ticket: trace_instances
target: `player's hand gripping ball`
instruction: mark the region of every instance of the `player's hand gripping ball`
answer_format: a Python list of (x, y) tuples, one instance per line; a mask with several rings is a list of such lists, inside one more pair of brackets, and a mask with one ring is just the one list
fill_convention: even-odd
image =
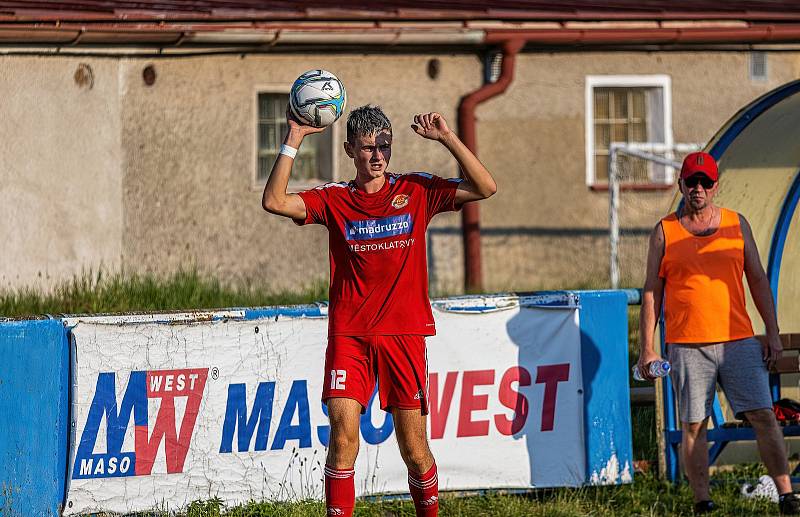
[(289, 105), (292, 115), (300, 121), (318, 128), (328, 126), (337, 120), (345, 110), (346, 104), (346, 91), (340, 80), (333, 74), (327, 71), (319, 69), (306, 72), (297, 78), (293, 84), (290, 93)]

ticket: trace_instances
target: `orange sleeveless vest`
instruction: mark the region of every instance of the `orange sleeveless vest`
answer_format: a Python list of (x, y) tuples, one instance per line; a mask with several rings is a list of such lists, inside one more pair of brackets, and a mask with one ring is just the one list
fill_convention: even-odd
[(716, 343), (742, 339), (754, 336), (750, 319), (746, 310), (744, 290), (742, 279), (744, 267), (744, 243), (738, 213), (722, 208), (720, 226), (716, 232), (707, 236), (695, 236), (683, 227), (674, 212), (661, 220), (665, 241), (665, 249), (658, 275), (665, 279), (664, 311), (667, 343)]

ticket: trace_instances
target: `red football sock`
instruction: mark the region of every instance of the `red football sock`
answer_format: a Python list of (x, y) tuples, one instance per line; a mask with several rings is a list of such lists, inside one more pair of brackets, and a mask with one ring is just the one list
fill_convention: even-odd
[(354, 470), (338, 470), (326, 465), (324, 470), (325, 482), (326, 512), (328, 516), (334, 516), (351, 517), (353, 513), (355, 499)]
[(417, 517), (436, 517), (438, 514), (438, 480), (436, 464), (434, 463), (426, 473), (419, 475), (409, 471), (408, 482), (411, 495), (414, 502)]

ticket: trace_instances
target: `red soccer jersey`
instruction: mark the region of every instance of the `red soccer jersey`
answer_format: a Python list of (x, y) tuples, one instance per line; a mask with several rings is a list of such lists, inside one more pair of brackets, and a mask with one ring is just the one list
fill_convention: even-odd
[(329, 335), (389, 335), (410, 334), (435, 335), (435, 328), (429, 300), (425, 233), (429, 222), (436, 213), (455, 210), (455, 193), (460, 179), (445, 179), (425, 173), (397, 174), (387, 173), (385, 183), (379, 191), (371, 194), (358, 190), (353, 182), (331, 183), (299, 193), (306, 206), (307, 218), (294, 221), (300, 225), (314, 223), (325, 225), (329, 230), (330, 284)]

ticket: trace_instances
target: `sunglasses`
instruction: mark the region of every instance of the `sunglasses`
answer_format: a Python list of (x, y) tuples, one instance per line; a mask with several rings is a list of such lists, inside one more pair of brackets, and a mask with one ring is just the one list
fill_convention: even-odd
[(697, 174), (684, 179), (683, 180), (685, 186), (690, 189), (695, 188), (699, 183), (705, 190), (711, 189), (715, 185), (715, 181), (703, 175)]

